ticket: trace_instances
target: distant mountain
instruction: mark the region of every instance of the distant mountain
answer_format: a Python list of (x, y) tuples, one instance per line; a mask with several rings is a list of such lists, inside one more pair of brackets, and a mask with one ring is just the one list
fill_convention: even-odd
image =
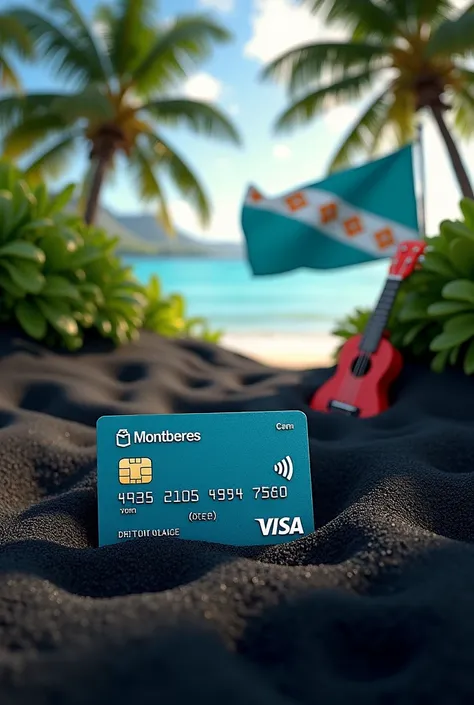
[(194, 239), (178, 231), (172, 236), (168, 235), (153, 215), (145, 214), (141, 215), (115, 215), (114, 219), (120, 223), (127, 231), (132, 232), (142, 241), (154, 246), (158, 254), (167, 255), (174, 255), (178, 253), (189, 255), (207, 255), (206, 246)]
[[(173, 256), (188, 256), (233, 259), (241, 259), (244, 255), (243, 245), (239, 243), (219, 242), (207, 242), (179, 231), (173, 236), (169, 236), (153, 215), (146, 214), (136, 215), (118, 215), (103, 207), (98, 207), (96, 219), (96, 225), (108, 232), (108, 234), (119, 238), (117, 250), (121, 254), (130, 254), (168, 257)], [(67, 211), (77, 211), (77, 202), (72, 202)]]
[(244, 250), (240, 243), (218, 242), (213, 243), (205, 241), (179, 231), (172, 236), (168, 235), (153, 215), (144, 214), (142, 215), (114, 215), (113, 220), (117, 221), (128, 232), (138, 237), (141, 242), (153, 247), (153, 253), (165, 256), (178, 256), (219, 257), (233, 259), (243, 257)]
[(148, 242), (126, 227), (108, 211), (103, 208), (99, 208), (96, 217), (96, 225), (105, 230), (112, 236), (118, 237), (120, 241), (117, 247), (118, 252), (125, 253), (130, 253), (148, 255), (152, 255), (157, 253), (158, 247)]
[[(158, 248), (131, 231), (123, 225), (105, 208), (99, 207), (97, 211), (95, 226), (105, 230), (110, 236), (119, 237), (119, 243), (116, 250), (120, 253), (130, 253), (148, 255), (157, 254)], [(77, 201), (73, 201), (65, 208), (69, 212), (73, 212), (77, 213), (78, 205)]]

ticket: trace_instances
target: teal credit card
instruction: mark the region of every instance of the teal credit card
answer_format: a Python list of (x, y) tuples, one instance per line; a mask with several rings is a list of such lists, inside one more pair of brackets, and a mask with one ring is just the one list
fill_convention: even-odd
[(300, 411), (253, 412), (116, 416), (101, 417), (97, 424), (98, 500), (99, 546), (144, 537), (172, 537), (234, 545), (265, 545), (291, 541), (315, 531), (306, 415)]

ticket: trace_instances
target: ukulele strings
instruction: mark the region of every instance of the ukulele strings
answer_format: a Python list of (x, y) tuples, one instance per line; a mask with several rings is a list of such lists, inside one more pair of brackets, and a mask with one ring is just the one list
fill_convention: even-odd
[[(370, 363), (371, 355), (370, 353), (362, 352), (361, 350), (362, 354), (358, 358), (353, 370), (353, 373), (355, 377), (362, 376), (366, 370), (366, 366)], [(386, 292), (386, 286), (382, 295)]]
[(357, 360), (356, 364), (353, 370), (353, 373), (356, 377), (360, 375), (361, 377), (365, 370), (365, 366), (370, 362), (370, 355), (365, 353), (359, 356)]

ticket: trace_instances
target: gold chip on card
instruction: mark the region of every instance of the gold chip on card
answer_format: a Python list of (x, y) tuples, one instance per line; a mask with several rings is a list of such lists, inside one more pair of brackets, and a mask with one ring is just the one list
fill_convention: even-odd
[(120, 484), (149, 484), (152, 480), (152, 459), (144, 457), (142, 458), (124, 458), (119, 461), (119, 480)]

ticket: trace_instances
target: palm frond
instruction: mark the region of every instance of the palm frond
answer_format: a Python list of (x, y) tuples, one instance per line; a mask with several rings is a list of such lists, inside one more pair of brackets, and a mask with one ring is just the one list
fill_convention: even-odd
[(18, 76), (14, 69), (5, 56), (0, 52), (0, 85), (8, 88), (18, 89), (20, 85), (20, 81)]
[(177, 189), (195, 209), (202, 225), (205, 227), (209, 224), (211, 213), (210, 203), (208, 197), (198, 179), (189, 166), (177, 152), (164, 139), (161, 135), (151, 134), (146, 136), (147, 142), (147, 148), (154, 159), (157, 169), (161, 170), (165, 170)]
[(114, 107), (110, 99), (105, 95), (101, 84), (89, 84), (75, 93), (65, 94), (52, 102), (50, 108), (51, 112), (60, 115), (68, 122), (73, 122), (81, 118), (96, 122), (112, 120), (115, 115)]
[(380, 134), (385, 128), (387, 116), (391, 104), (389, 88), (385, 87), (375, 98), (371, 100), (368, 106), (356, 123), (352, 128), (332, 159), (329, 169), (331, 171), (341, 168), (350, 163), (360, 152), (364, 151), (373, 154), (379, 139)]
[(343, 22), (351, 31), (357, 30), (360, 35), (383, 37), (389, 39), (397, 33), (397, 22), (395, 16), (390, 10), (390, 3), (375, 2), (374, 0), (302, 0), (315, 14), (320, 10), (326, 11), (326, 22), (330, 24)]
[(24, 26), (19, 22), (8, 12), (2, 12), (0, 15), (0, 47), (14, 50), (20, 57), (29, 57), (32, 55), (33, 45), (30, 37)]
[(178, 18), (170, 27), (160, 34), (145, 58), (136, 68), (133, 73), (133, 80), (135, 88), (140, 92), (147, 93), (154, 88), (164, 87), (177, 78), (185, 77), (190, 66), (205, 59), (210, 55), (214, 43), (229, 41), (231, 35), (222, 26), (203, 15), (191, 15)]
[(158, 30), (154, 16), (154, 11), (156, 7), (154, 0), (118, 0), (112, 5), (105, 5), (99, 8), (97, 17), (105, 26), (105, 33), (109, 51), (110, 59), (115, 75), (120, 78), (128, 79), (145, 54), (153, 36)]
[(422, 22), (430, 23), (431, 27), (436, 26), (451, 16), (455, 13), (455, 8), (453, 5), (453, 0), (413, 0), (412, 14)]
[(473, 53), (474, 49), (474, 17), (473, 4), (457, 18), (453, 20), (446, 20), (434, 31), (427, 46), (426, 51), (427, 56), (431, 57), (435, 55), (446, 56), (465, 56)]
[(453, 105), (453, 111), (455, 119), (455, 126), (457, 131), (462, 138), (468, 140), (472, 138), (474, 134), (474, 89), (463, 88), (465, 89), (457, 90), (452, 99)]
[(298, 125), (305, 124), (320, 113), (330, 102), (332, 107), (344, 101), (356, 100), (370, 87), (378, 71), (369, 70), (346, 77), (341, 80), (319, 88), (303, 97), (292, 104), (279, 118), (276, 125), (278, 131), (290, 129)]
[(474, 83), (474, 70), (470, 70), (465, 66), (456, 64), (456, 72), (463, 81), (463, 83), (469, 85)]
[(393, 17), (396, 19), (397, 24), (402, 31), (406, 31), (410, 34), (418, 34), (421, 23), (428, 23), (432, 28), (450, 17), (453, 12), (452, 0), (409, 0), (391, 0), (387, 4)]
[(240, 144), (240, 137), (232, 122), (219, 110), (211, 104), (177, 97), (173, 98), (156, 100), (144, 104), (136, 111), (150, 114), (161, 123), (169, 125), (178, 125), (183, 124), (189, 127), (196, 133), (229, 141), (235, 144)]
[(329, 42), (331, 43), (308, 44), (289, 51), (272, 62), (266, 67), (262, 75), (262, 79), (273, 78), (283, 80), (288, 86), (292, 93), (320, 79), (323, 73), (330, 70), (333, 75), (337, 72), (344, 73), (351, 69), (358, 70), (376, 66), (379, 60), (387, 55), (387, 48), (381, 44), (372, 44), (364, 42)]
[(69, 126), (60, 115), (48, 113), (41, 115), (26, 116), (24, 120), (20, 122), (4, 135), (3, 140), (3, 153), (6, 158), (15, 159), (34, 148), (38, 144), (51, 137), (60, 133)]
[(148, 152), (137, 143), (136, 144), (129, 160), (130, 165), (136, 176), (139, 192), (142, 200), (150, 202), (158, 202), (159, 205), (158, 218), (167, 232), (173, 235), (174, 229), (170, 213), (168, 208), (166, 196), (163, 189), (154, 172), (153, 165)]
[(94, 72), (93, 79), (105, 82), (112, 77), (112, 69), (108, 55), (102, 51), (97, 37), (92, 25), (89, 24), (74, 0), (48, 0), (50, 12), (55, 15), (60, 12), (65, 23), (74, 33), (77, 40), (80, 44), (84, 51), (90, 54), (90, 60), (94, 66)]
[(35, 47), (44, 60), (51, 62), (57, 74), (67, 80), (73, 79), (83, 83), (104, 80), (104, 71), (99, 59), (95, 53), (90, 50), (88, 43), (83, 41), (67, 26), (56, 24), (45, 16), (32, 10), (20, 8), (12, 11), (11, 16), (25, 27), (34, 42)]
[(411, 91), (399, 86), (395, 80), (392, 91), (393, 97), (392, 103), (387, 115), (387, 124), (390, 124), (393, 129), (398, 145), (403, 145), (414, 139), (415, 133), (415, 117), (416, 111), (415, 94)]
[(12, 95), (0, 99), (0, 128), (2, 132), (10, 130), (15, 125), (26, 119), (27, 116), (39, 115), (49, 111), (55, 100), (63, 97), (63, 94), (53, 93), (32, 93), (20, 96)]
[(24, 168), (25, 176), (31, 181), (39, 181), (43, 179), (47, 176), (57, 178), (67, 169), (68, 162), (75, 150), (79, 133), (72, 131), (65, 133), (29, 162)]

